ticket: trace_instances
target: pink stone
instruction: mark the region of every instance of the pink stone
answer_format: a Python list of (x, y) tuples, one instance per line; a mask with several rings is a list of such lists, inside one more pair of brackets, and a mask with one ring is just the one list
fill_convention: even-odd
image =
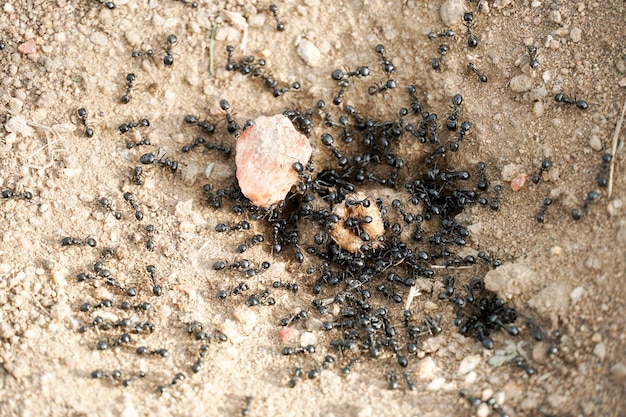
[(521, 173), (511, 180), (511, 188), (513, 191), (517, 191), (521, 190), (524, 186), (526, 182), (527, 178), (527, 174), (523, 173)]
[(27, 55), (36, 53), (37, 49), (37, 47), (35, 39), (31, 39), (23, 43), (18, 46), (18, 51), (22, 53), (23, 54)]
[(297, 131), (290, 120), (285, 116), (281, 114), (269, 117), (261, 116), (254, 120), (254, 124), (244, 129), (237, 140), (235, 161), (236, 167), (236, 174), (241, 191), (254, 205), (267, 208), (282, 201), (293, 186), (297, 184), (299, 180), (298, 175), (292, 166), (296, 162), (306, 165), (312, 155), (312, 149), (307, 137)]

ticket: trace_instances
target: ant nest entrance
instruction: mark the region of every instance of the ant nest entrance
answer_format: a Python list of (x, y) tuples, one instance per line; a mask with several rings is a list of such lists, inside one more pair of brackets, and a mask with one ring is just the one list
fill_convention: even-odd
[(361, 191), (347, 195), (343, 203), (335, 206), (333, 212), (339, 217), (339, 221), (332, 226), (330, 233), (331, 238), (343, 249), (353, 253), (361, 252), (365, 249), (377, 249), (381, 244), (385, 229), (382, 217), (381, 212), (374, 200)]

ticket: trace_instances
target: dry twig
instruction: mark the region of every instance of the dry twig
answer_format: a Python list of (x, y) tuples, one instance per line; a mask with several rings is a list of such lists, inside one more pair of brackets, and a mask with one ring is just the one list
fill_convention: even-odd
[(613, 138), (612, 144), (611, 155), (612, 156), (610, 164), (609, 172), (608, 193), (608, 197), (610, 198), (612, 193), (613, 179), (615, 162), (618, 139), (621, 129), (622, 124), (626, 110), (626, 99), (624, 103), (620, 118), (617, 123)]

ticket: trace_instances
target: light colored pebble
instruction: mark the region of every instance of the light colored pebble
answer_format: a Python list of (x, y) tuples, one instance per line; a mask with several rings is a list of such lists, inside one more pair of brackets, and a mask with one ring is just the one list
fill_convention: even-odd
[(302, 332), (300, 339), (300, 344), (303, 348), (304, 347), (311, 345), (316, 345), (318, 341), (318, 339), (314, 332)]
[(215, 162), (210, 162), (205, 169), (204, 174), (206, 178), (210, 178), (212, 172), (215, 165)]
[(581, 41), (582, 39), (582, 30), (579, 28), (575, 27), (570, 30), (570, 39), (575, 43), (577, 43)]
[(472, 384), (476, 382), (478, 376), (476, 372), (474, 371), (472, 371), (468, 373), (465, 378), (465, 382)]
[(540, 277), (536, 272), (527, 266), (520, 263), (506, 263), (495, 269), (488, 272), (484, 278), (486, 288), (499, 294), (504, 298), (509, 300), (523, 292), (527, 292), (540, 283)]
[(436, 378), (429, 383), (426, 388), (427, 390), (432, 391), (437, 391), (441, 389), (445, 383), (445, 378), (441, 377), (437, 378)]
[(621, 226), (618, 231), (616, 237), (617, 242), (621, 244), (622, 245), (626, 245), (626, 226)]
[(533, 106), (533, 115), (537, 118), (543, 116), (544, 112), (544, 106), (542, 102), (541, 101), (537, 101)]
[(509, 87), (513, 92), (520, 93), (525, 92), (530, 90), (532, 86), (532, 81), (531, 77), (525, 74), (520, 74), (515, 76), (511, 79), (509, 83)]
[(180, 201), (178, 202), (175, 207), (175, 212), (176, 216), (186, 216), (190, 215), (192, 210), (193, 204), (193, 199), (188, 199), (190, 200)]
[(592, 335), (591, 340), (594, 343), (598, 343), (602, 341), (602, 335), (600, 333), (596, 332)]
[(547, 354), (549, 347), (548, 343), (542, 342), (538, 342), (533, 346), (532, 353), (531, 353), (533, 361), (537, 362), (538, 363), (544, 363), (547, 358)]
[(552, 23), (559, 24), (562, 22), (562, 18), (561, 14), (559, 10), (553, 10), (548, 14), (548, 18)]
[(457, 375), (461, 376), (466, 374), (475, 369), (477, 365), (481, 362), (481, 355), (471, 355), (465, 357), (461, 362), (457, 371)]
[(503, 181), (509, 182), (514, 178), (521, 172), (523, 171), (523, 166), (519, 164), (515, 164), (511, 163), (512, 164), (506, 164), (501, 171), (501, 177)]
[(590, 148), (595, 151), (601, 151), (603, 148), (602, 143), (599, 136), (594, 134), (590, 136), (589, 144)]
[(531, 2), (531, 7), (536, 8), (540, 7), (543, 4), (540, 1), (536, 0), (535, 0)]
[(14, 116), (9, 119), (4, 125), (5, 129), (9, 132), (14, 132), (24, 137), (28, 137), (34, 135), (34, 129), (28, 125), (26, 119), (20, 116)]
[(304, 62), (308, 65), (312, 67), (317, 66), (321, 59), (321, 53), (319, 49), (310, 41), (306, 39), (302, 38), (297, 44), (297, 53)]
[(575, 288), (574, 288), (570, 294), (570, 297), (572, 301), (572, 303), (577, 303), (582, 297), (584, 293), (584, 288), (583, 286), (579, 286)]
[(415, 372), (420, 379), (431, 379), (436, 373), (437, 367), (432, 357), (428, 356), (418, 362), (416, 367)]
[(440, 15), (443, 22), (445, 26), (454, 26), (460, 24), (463, 20), (463, 16), (466, 10), (464, 2), (461, 0), (446, 0), (441, 6), (440, 11)]
[(603, 360), (605, 358), (606, 354), (606, 347), (605, 343), (601, 342), (596, 344), (593, 350), (594, 355), (596, 355), (599, 359)]
[(432, 337), (423, 342), (422, 346), (422, 350), (427, 353), (433, 353), (437, 351), (441, 348), (441, 346), (445, 345), (446, 339), (443, 335), (438, 336)]
[(264, 13), (259, 13), (248, 17), (248, 23), (250, 27), (262, 27), (265, 23), (266, 18), (266, 14)]
[(564, 317), (570, 304), (570, 294), (573, 289), (570, 284), (563, 282), (556, 282), (547, 286), (534, 296), (527, 302), (529, 306), (536, 309), (539, 313), (547, 315), (556, 314), (557, 316)]
[(486, 403), (482, 403), (477, 406), (475, 414), (476, 414), (476, 417), (486, 417), (489, 415), (490, 411), (489, 407)]
[(108, 42), (108, 39), (106, 35), (102, 32), (98, 31), (95, 31), (90, 35), (89, 40), (94, 44), (100, 46), (106, 46)]
[(626, 87), (626, 77), (622, 78), (618, 81), (618, 86), (622, 88)]
[(613, 377), (620, 381), (622, 381), (626, 380), (626, 365), (622, 362), (618, 362), (610, 368), (610, 372)]
[(621, 199), (615, 199), (610, 201), (607, 205), (607, 211), (610, 217), (615, 217), (619, 215), (623, 212), (623, 203)]

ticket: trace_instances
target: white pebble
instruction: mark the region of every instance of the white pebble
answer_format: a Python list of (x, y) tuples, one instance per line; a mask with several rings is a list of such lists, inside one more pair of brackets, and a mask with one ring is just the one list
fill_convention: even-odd
[(476, 409), (476, 416), (479, 417), (486, 417), (489, 415), (490, 411), (489, 406), (485, 403), (480, 403)]
[(601, 343), (596, 344), (593, 350), (594, 355), (595, 355), (602, 360), (605, 358), (606, 354), (606, 347), (605, 343), (601, 342)]
[(480, 363), (481, 359), (481, 355), (472, 355), (464, 357), (461, 362), (457, 371), (457, 375), (462, 376), (475, 369), (478, 364)]
[(5, 129), (9, 132), (14, 132), (24, 137), (28, 137), (34, 134), (34, 130), (27, 123), (26, 119), (20, 116), (14, 116), (9, 119), (4, 125)]
[(454, 26), (460, 24), (463, 20), (463, 16), (466, 10), (464, 2), (461, 0), (447, 0), (441, 5), (440, 12), (441, 18), (445, 26)]
[(580, 301), (584, 292), (584, 287), (582, 286), (578, 286), (570, 293), (570, 297), (573, 303)]
[(210, 177), (212, 172), (215, 165), (215, 162), (210, 162), (205, 169), (205, 171), (204, 173), (206, 178), (208, 178)]
[(617, 199), (610, 201), (607, 205), (607, 211), (610, 217), (614, 217), (620, 215), (622, 211), (623, 207), (623, 203), (621, 199)]
[(577, 43), (581, 41), (582, 39), (582, 31), (580, 28), (574, 27), (576, 28), (572, 28), (570, 32), (570, 37), (573, 42)]
[(445, 378), (441, 377), (433, 380), (427, 385), (426, 389), (430, 391), (437, 391), (442, 388), (442, 387), (445, 383)]
[(302, 332), (300, 339), (300, 343), (302, 347), (305, 347), (311, 345), (316, 345), (318, 340), (316, 335), (314, 333), (310, 332)]
[(104, 33), (97, 31), (95, 31), (90, 35), (89, 40), (94, 44), (100, 46), (106, 46), (108, 42), (108, 38), (107, 37)]
[(531, 3), (531, 7), (535, 8), (540, 7), (542, 3), (540, 1), (536, 0), (535, 0)]
[(250, 27), (261, 27), (265, 24), (266, 16), (264, 13), (261, 13), (250, 16), (248, 19), (248, 23)]
[(544, 106), (542, 102), (540, 101), (536, 101), (533, 107), (533, 115), (537, 118), (541, 117), (544, 113)]
[(415, 371), (419, 378), (424, 379), (429, 379), (433, 377), (435, 373), (437, 368), (435, 363), (433, 359), (429, 356), (420, 360), (417, 365)]
[(595, 134), (594, 134), (590, 136), (589, 144), (590, 148), (595, 151), (601, 151), (603, 148), (602, 143), (599, 136)]
[(297, 45), (297, 52), (301, 59), (308, 65), (314, 67), (318, 64), (321, 58), (321, 53), (319, 49), (310, 41), (306, 39), (300, 39)]

